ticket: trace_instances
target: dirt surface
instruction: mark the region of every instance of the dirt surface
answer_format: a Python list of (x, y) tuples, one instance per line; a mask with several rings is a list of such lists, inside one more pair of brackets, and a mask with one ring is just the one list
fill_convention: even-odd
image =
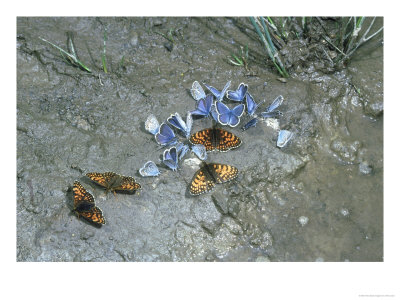
[[(282, 51), (292, 76), (283, 83), (272, 68), (247, 18), (17, 18), (17, 261), (383, 261), (383, 45), (373, 40), (359, 50), (346, 68), (334, 68), (299, 41), (290, 42)], [(209, 152), (207, 161), (235, 165), (239, 170), (238, 179), (218, 186), (211, 192), (197, 197), (190, 196), (187, 186), (198, 167), (190, 165), (194, 154), (188, 154), (180, 164), (179, 172), (173, 172), (159, 162), (163, 151), (144, 127), (145, 120), (152, 112), (161, 122), (177, 111), (183, 116), (197, 105), (189, 91), (195, 79), (221, 89), (229, 79), (234, 89), (243, 81), (257, 102), (265, 99), (262, 110), (280, 94), (285, 99), (280, 109), (284, 115), (276, 122), (259, 121), (256, 127), (243, 132), (240, 128), (249, 118), (244, 115), (240, 126), (227, 129), (240, 137), (244, 143), (238, 148), (225, 153)], [(107, 221), (106, 225), (96, 227), (72, 213), (72, 184), (77, 179), (95, 198)], [(108, 172), (132, 176), (143, 186), (140, 192), (133, 194), (108, 193), (85, 177), (86, 172)], [(79, 59), (91, 68), (92, 74), (68, 64), (56, 49), (43, 42), (40, 37), (66, 49), (67, 32), (71, 33)], [(229, 64), (227, 57), (247, 43), (249, 48), (249, 70)], [(159, 177), (141, 178), (138, 171), (148, 159), (156, 162), (161, 172)], [(294, 131), (295, 137), (283, 148), (275, 147), (279, 128)], [(212, 126), (209, 119), (194, 120), (192, 132)], [(108, 72), (103, 72), (102, 61), (104, 28), (107, 28), (106, 61)]]

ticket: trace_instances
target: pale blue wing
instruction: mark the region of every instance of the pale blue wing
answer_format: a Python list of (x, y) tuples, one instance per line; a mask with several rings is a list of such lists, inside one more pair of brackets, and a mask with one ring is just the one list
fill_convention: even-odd
[(294, 135), (293, 132), (286, 130), (280, 130), (278, 134), (277, 145), (277, 147), (281, 147), (280, 148), (284, 147), (293, 136)]
[(152, 114), (150, 114), (146, 120), (145, 123), (145, 127), (146, 131), (147, 131), (154, 135), (159, 131), (159, 127), (160, 127), (159, 123), (156, 117)]
[(190, 91), (193, 98), (197, 101), (206, 97), (206, 95), (204, 91), (199, 82), (195, 81), (194, 81), (192, 85), (192, 89)]
[(160, 173), (160, 172), (156, 164), (152, 161), (149, 161), (145, 163), (143, 167), (139, 169), (139, 172), (142, 177), (154, 177), (159, 175)]
[(283, 103), (284, 99), (282, 95), (280, 95), (270, 104), (272, 105), (269, 105), (265, 111), (265, 112), (269, 113), (267, 112), (271, 112), (273, 111), (277, 108)]
[(196, 144), (194, 145), (193, 145), (191, 150), (199, 159), (204, 161), (205, 160), (207, 159), (207, 154), (206, 147), (204, 145), (200, 144)]

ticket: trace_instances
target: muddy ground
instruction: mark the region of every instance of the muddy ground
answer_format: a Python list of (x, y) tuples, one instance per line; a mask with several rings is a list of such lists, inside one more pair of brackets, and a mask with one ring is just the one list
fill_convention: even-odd
[[(311, 49), (295, 41), (283, 51), (291, 76), (285, 84), (272, 67), (247, 18), (17, 18), (17, 261), (383, 261), (383, 46), (378, 38), (360, 49), (345, 68), (332, 68), (328, 59), (313, 56)], [(284, 113), (278, 123), (259, 122), (257, 126), (244, 132), (240, 128), (248, 118), (244, 115), (240, 126), (230, 130), (243, 140), (242, 146), (226, 153), (209, 153), (208, 161), (232, 164), (241, 171), (236, 180), (216, 187), (213, 192), (196, 197), (188, 195), (187, 186), (197, 168), (184, 159), (177, 173), (158, 163), (163, 150), (143, 127), (147, 116), (153, 112), (161, 122), (177, 111), (182, 115), (196, 107), (189, 91), (194, 80), (221, 88), (231, 79), (233, 89), (244, 81), (257, 102), (266, 99), (262, 109), (280, 94), (286, 99), (280, 109)], [(98, 228), (72, 213), (72, 183), (78, 179), (94, 196), (108, 223)], [(107, 171), (133, 176), (143, 185), (139, 194), (107, 194), (85, 177), (86, 173)], [(66, 49), (67, 32), (72, 32), (79, 57), (93, 72), (89, 73), (67, 63), (56, 49), (41, 41), (39, 36)], [(248, 43), (250, 53), (249, 70), (230, 64), (226, 57)], [(137, 171), (148, 160), (156, 161), (162, 173), (158, 178), (142, 178)], [(295, 137), (282, 149), (276, 147), (277, 128), (295, 131)], [(102, 69), (103, 34), (105, 26), (107, 30), (106, 58), (108, 73)], [(211, 126), (211, 120), (195, 120), (193, 132)]]

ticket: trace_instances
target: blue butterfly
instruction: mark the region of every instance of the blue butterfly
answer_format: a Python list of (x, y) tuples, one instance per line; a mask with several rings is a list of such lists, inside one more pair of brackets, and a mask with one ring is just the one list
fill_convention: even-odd
[(142, 177), (154, 177), (159, 175), (160, 173), (159, 169), (153, 161), (149, 161), (145, 163), (143, 167), (139, 169), (139, 172)]
[(214, 100), (212, 95), (207, 95), (205, 99), (200, 99), (197, 103), (197, 105), (196, 110), (190, 112), (191, 115), (193, 115), (205, 117), (209, 116), (210, 113), (212, 108), (213, 103), (213, 99)]
[(191, 150), (199, 159), (204, 161), (205, 160), (207, 159), (207, 155), (206, 148), (203, 144), (197, 144), (193, 145)]
[(246, 101), (247, 111), (250, 116), (252, 116), (255, 112), (259, 106), (261, 104), (265, 101), (266, 100), (264, 100), (257, 104), (254, 100), (252, 96), (247, 91), (246, 96)]
[(244, 112), (245, 106), (244, 104), (240, 104), (234, 107), (232, 110), (227, 106), (221, 102), (217, 101), (216, 104), (216, 110), (218, 114), (218, 122), (223, 125), (228, 125), (232, 127), (234, 127), (238, 125), (240, 121), (240, 118)]
[(184, 156), (185, 156), (189, 149), (189, 146), (182, 143), (179, 143), (176, 147), (178, 155), (179, 160), (182, 160)]
[(159, 127), (160, 127), (159, 123), (156, 117), (152, 114), (150, 114), (145, 122), (145, 129), (149, 132), (154, 135), (159, 131)]
[(203, 89), (199, 83), (200, 82), (194, 81), (192, 85), (192, 89), (190, 91), (193, 98), (197, 101), (206, 97), (206, 95)]
[(243, 126), (242, 129), (244, 131), (252, 127), (255, 127), (258, 121), (258, 119), (256, 118), (254, 118), (252, 119)]
[(163, 154), (163, 163), (167, 166), (174, 171), (176, 171), (178, 167), (178, 156), (176, 147), (171, 147), (170, 149), (166, 149)]
[(158, 143), (163, 146), (176, 144), (177, 143), (177, 139), (173, 131), (167, 124), (163, 123), (162, 123), (159, 129), (158, 133), (155, 134), (155, 138), (157, 142)]
[(261, 116), (264, 118), (275, 118), (280, 116), (283, 114), (279, 111), (275, 111), (275, 109), (279, 107), (283, 102), (284, 99), (282, 95), (280, 95), (269, 105), (265, 111), (261, 113)]
[(213, 87), (208, 85), (204, 84), (207, 89), (215, 96), (217, 101), (222, 101), (225, 95), (227, 90), (230, 86), (231, 85), (231, 81), (228, 81), (224, 87), (222, 91), (220, 91)]
[(167, 120), (168, 123), (176, 128), (180, 130), (181, 130), (185, 135), (187, 139), (190, 135), (191, 130), (193, 122), (193, 119), (191, 114), (189, 111), (186, 119), (186, 123), (184, 122), (178, 112), (176, 112), (176, 113), (170, 116)]
[(286, 130), (280, 130), (278, 134), (277, 145), (277, 147), (281, 148), (285, 146), (287, 143), (293, 136), (294, 135), (293, 132)]
[(217, 122), (218, 122), (218, 114), (216, 110), (216, 106), (217, 105), (213, 104), (211, 110), (211, 115), (213, 119)]
[(227, 98), (231, 100), (240, 102), (243, 101), (246, 94), (247, 93), (248, 85), (243, 83), (240, 83), (236, 91), (229, 90), (227, 93)]

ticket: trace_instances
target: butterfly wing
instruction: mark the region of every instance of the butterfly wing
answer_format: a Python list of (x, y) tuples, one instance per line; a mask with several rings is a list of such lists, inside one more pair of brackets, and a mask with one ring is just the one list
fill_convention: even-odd
[(74, 184), (73, 188), (73, 192), (74, 208), (78, 207), (81, 202), (87, 202), (95, 204), (94, 203), (94, 198), (78, 181), (75, 181)]
[(146, 120), (145, 123), (145, 127), (146, 131), (147, 131), (154, 135), (159, 131), (159, 127), (160, 127), (159, 123), (156, 117), (152, 114), (150, 114)]
[(102, 173), (94, 172), (90, 172), (92, 173), (87, 173), (86, 176), (96, 183), (108, 189), (111, 178), (118, 174), (111, 172)]
[(248, 86), (247, 84), (241, 83), (240, 83), (236, 91), (233, 91), (231, 90), (227, 92), (227, 98), (231, 100), (240, 102), (243, 101), (244, 98), (247, 92)]
[(161, 173), (160, 172), (156, 164), (152, 161), (149, 161), (145, 163), (145, 164), (141, 169), (140, 167), (139, 172), (142, 177), (146, 177), (157, 176)]
[(213, 172), (213, 176), (217, 182), (218, 183), (223, 183), (232, 180), (238, 176), (238, 170), (236, 167), (228, 165), (215, 163), (209, 163), (208, 166), (209, 170)]
[(281, 147), (280, 148), (284, 147), (287, 143), (293, 136), (294, 135), (293, 132), (286, 130), (280, 130), (278, 134), (277, 145), (277, 147)]
[(189, 111), (187, 114), (186, 122), (186, 126), (185, 135), (187, 139), (190, 135), (193, 123), (193, 118), (191, 113)]
[(221, 101), (225, 95), (225, 94), (227, 90), (230, 86), (231, 85), (231, 81), (228, 81), (222, 90), (220, 91), (213, 87), (208, 85), (204, 84), (209, 91), (215, 96), (217, 101)]
[(203, 89), (199, 83), (198, 81), (194, 81), (192, 85), (192, 89), (190, 91), (193, 98), (197, 101), (206, 97), (205, 93)]
[(175, 141), (176, 141), (174, 132), (173, 131), (167, 124), (163, 123), (162, 124), (160, 127), (159, 131), (155, 136), (156, 141), (161, 145), (163, 146), (169, 144), (170, 144)]
[(168, 123), (178, 129), (185, 133), (186, 131), (186, 125), (185, 123), (178, 112), (176, 112), (176, 113), (170, 116), (167, 120)]
[(213, 133), (213, 129), (211, 128), (207, 128), (209, 129), (204, 129), (195, 133), (190, 136), (189, 141), (193, 144), (201, 144), (205, 146), (207, 151), (211, 151), (214, 150), (214, 146), (212, 140)]
[(207, 159), (207, 151), (205, 146), (201, 144), (195, 144), (197, 145), (193, 145), (191, 150), (199, 159), (204, 161), (205, 160)]
[(193, 115), (201, 116), (205, 117), (209, 115), (210, 113), (213, 102), (213, 96), (211, 95), (207, 95), (205, 99), (202, 99), (197, 102), (197, 105), (196, 110), (189, 112)]
[(209, 176), (207, 176), (206, 166), (203, 166), (196, 172), (191, 182), (189, 190), (190, 190), (190, 194), (195, 195), (199, 195), (206, 192), (210, 191), (214, 188), (215, 184), (215, 181)]
[(134, 178), (129, 176), (126, 176), (118, 175), (121, 176), (121, 180), (117, 182), (119, 183), (111, 189), (114, 191), (127, 191), (131, 192), (136, 190), (141, 189), (141, 185), (137, 182), (136, 182)]
[(92, 207), (92, 208), (86, 211), (84, 211), (78, 212), (79, 216), (81, 216), (90, 221), (97, 224), (106, 224), (105, 219), (101, 210), (101, 209), (95, 206)]
[(273, 111), (283, 103), (284, 99), (282, 95), (279, 95), (271, 104), (265, 111), (266, 113), (271, 112)]
[(217, 141), (216, 149), (221, 152), (225, 152), (232, 149), (236, 148), (240, 146), (242, 142), (239, 137), (230, 132), (220, 128), (215, 128), (215, 134)]
[(177, 169), (177, 165), (178, 161), (177, 151), (176, 147), (171, 147), (173, 148), (167, 149), (165, 150), (163, 154), (163, 163), (167, 166), (174, 171)]
[(230, 118), (229, 121), (229, 125), (232, 127), (234, 127), (238, 125), (240, 121), (240, 117), (242, 116), (244, 112), (245, 106), (244, 104), (239, 104), (231, 110)]
[(242, 129), (244, 131), (252, 127), (255, 127), (258, 121), (258, 119), (256, 118), (254, 118), (252, 119), (243, 126)]
[(282, 116), (282, 112), (281, 112), (278, 110), (270, 112), (262, 112), (261, 115), (262, 118), (277, 118), (281, 116)]
[(232, 115), (231, 111), (228, 106), (223, 103), (219, 101), (217, 101), (215, 105), (216, 105), (216, 110), (218, 114), (218, 122), (223, 125), (227, 125), (230, 123), (231, 113)]

